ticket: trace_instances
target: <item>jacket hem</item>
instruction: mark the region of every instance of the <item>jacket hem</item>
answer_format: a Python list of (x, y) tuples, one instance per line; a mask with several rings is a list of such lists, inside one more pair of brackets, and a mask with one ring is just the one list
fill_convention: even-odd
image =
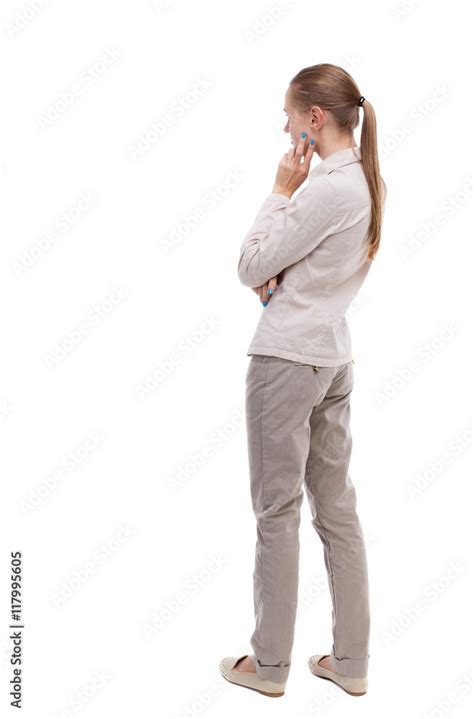
[(260, 346), (251, 344), (247, 352), (248, 356), (255, 354), (273, 356), (317, 366), (324, 367), (336, 367), (347, 363), (353, 361), (352, 351), (342, 357), (334, 359), (308, 355), (295, 352), (282, 348), (270, 346)]

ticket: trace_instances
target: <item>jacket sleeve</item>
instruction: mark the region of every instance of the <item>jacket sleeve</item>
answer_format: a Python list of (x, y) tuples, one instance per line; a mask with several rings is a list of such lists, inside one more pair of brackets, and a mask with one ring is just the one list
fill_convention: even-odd
[(249, 287), (260, 287), (284, 269), (300, 260), (315, 249), (325, 238), (337, 230), (339, 217), (338, 208), (334, 192), (327, 175), (320, 175), (313, 178), (304, 190), (291, 200), (287, 196), (277, 193), (271, 193), (266, 199), (257, 214), (252, 227), (246, 236), (241, 246), (238, 264), (238, 275), (242, 284)]

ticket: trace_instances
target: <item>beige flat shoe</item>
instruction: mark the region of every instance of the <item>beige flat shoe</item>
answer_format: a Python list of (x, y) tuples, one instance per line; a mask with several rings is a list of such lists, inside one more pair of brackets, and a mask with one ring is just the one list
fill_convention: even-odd
[(312, 655), (308, 661), (309, 667), (312, 673), (316, 676), (333, 681), (335, 683), (348, 693), (354, 696), (359, 696), (367, 693), (368, 681), (367, 677), (359, 678), (349, 677), (339, 674), (332, 670), (327, 669), (319, 664), (320, 660), (331, 655), (326, 654), (322, 655)]
[(279, 697), (284, 695), (286, 683), (276, 683), (260, 678), (255, 672), (242, 672), (234, 669), (235, 665), (242, 659), (249, 655), (243, 655), (239, 657), (234, 656), (230, 657), (226, 657), (220, 661), (219, 667), (222, 675), (227, 681), (256, 691), (267, 696), (274, 697)]

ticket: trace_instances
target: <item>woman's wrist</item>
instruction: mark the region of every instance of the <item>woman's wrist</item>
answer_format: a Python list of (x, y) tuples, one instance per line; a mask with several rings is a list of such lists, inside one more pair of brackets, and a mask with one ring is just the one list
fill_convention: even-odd
[(278, 187), (278, 185), (274, 185), (272, 192), (272, 193), (281, 194), (287, 196), (290, 200), (293, 193), (290, 190), (283, 188)]

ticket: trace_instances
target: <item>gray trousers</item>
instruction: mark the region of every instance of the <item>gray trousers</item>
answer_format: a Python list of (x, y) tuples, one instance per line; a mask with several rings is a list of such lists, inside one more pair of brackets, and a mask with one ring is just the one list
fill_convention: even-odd
[[(366, 677), (368, 670), (368, 651), (370, 624), (368, 574), (364, 537), (356, 510), (356, 493), (348, 471), (352, 444), (350, 429), (350, 397), (354, 381), (353, 362), (334, 367), (316, 367), (272, 356), (252, 355), (247, 370), (245, 403), (251, 494), (257, 529), (254, 575), (254, 608), (256, 625), (250, 640), (255, 655), (257, 675), (276, 683), (286, 681), (290, 671), (298, 599), (300, 510), (304, 485), (312, 516), (312, 524), (322, 542), (332, 604), (332, 647), (330, 652), (337, 672), (350, 677)], [(314, 653), (327, 653), (315, 637)]]

